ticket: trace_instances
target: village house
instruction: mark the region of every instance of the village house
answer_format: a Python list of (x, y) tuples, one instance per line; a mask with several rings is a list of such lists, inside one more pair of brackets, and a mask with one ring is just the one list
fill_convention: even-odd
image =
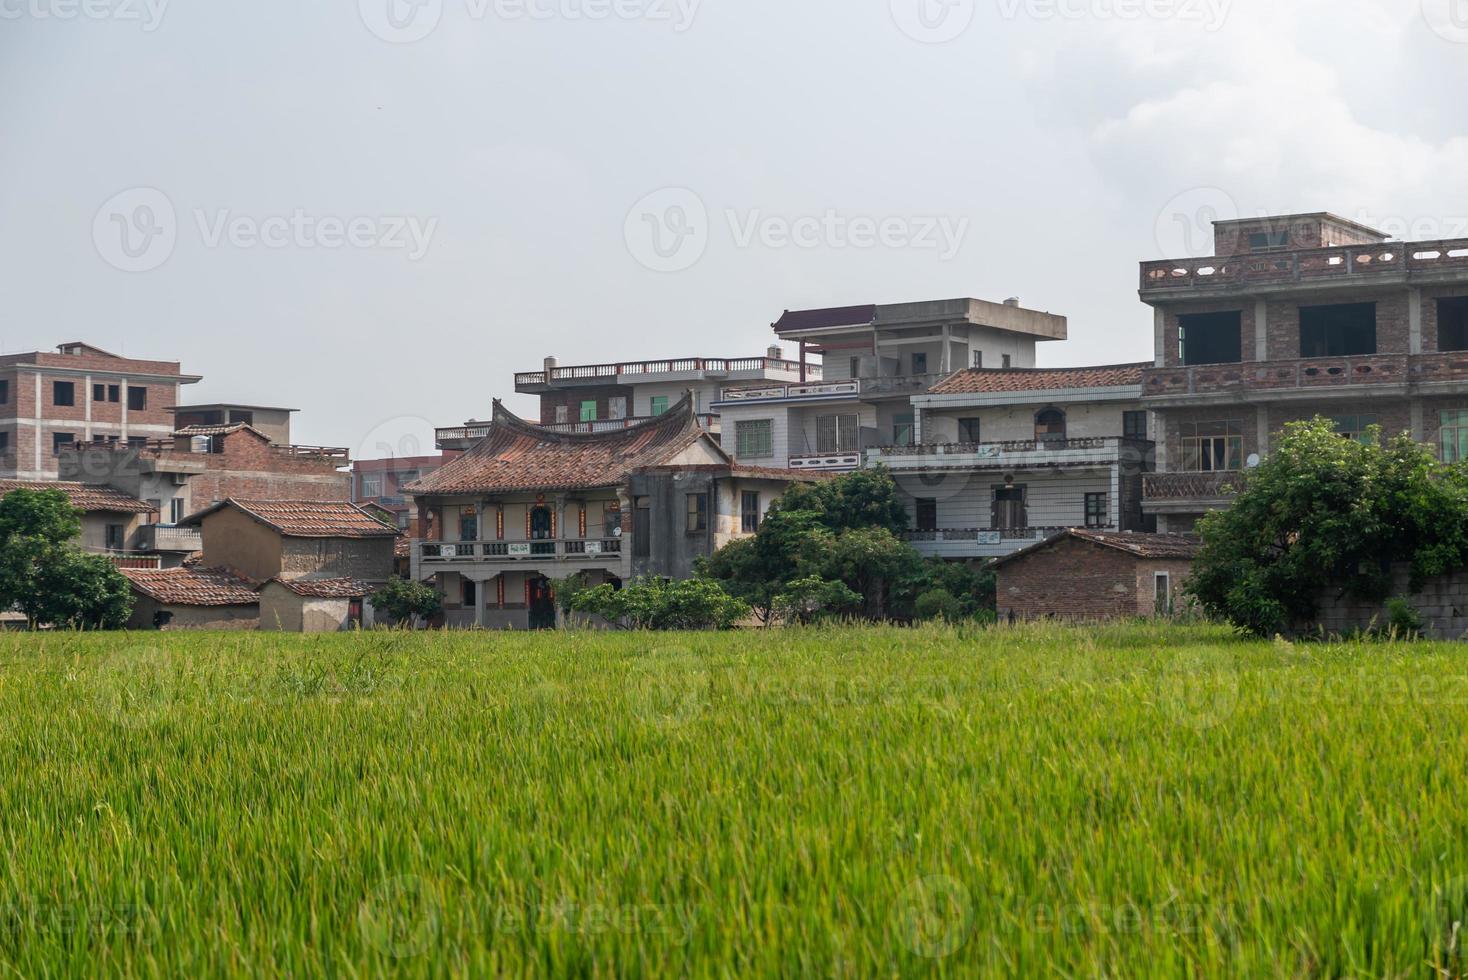
[(61, 344), (54, 353), (40, 351), (0, 356), (0, 478), (31, 480), (58, 479), (58, 456), (74, 444), (98, 442), (128, 445), (166, 437), (175, 430), (172, 412), (178, 401), (180, 386), (199, 382), (201, 377), (183, 374), (178, 363), (122, 357), (84, 343)]
[(1144, 404), (1160, 418), (1156, 472), (1145, 477), (1143, 507), (1167, 531), (1191, 532), (1201, 514), (1227, 506), (1240, 473), (1258, 463), (1286, 422), (1322, 415), (1333, 419), (1342, 436), (1360, 439), (1370, 425), (1379, 424), (1387, 436), (1404, 432), (1438, 448), (1445, 462), (1468, 458), (1468, 240), (1403, 243), (1369, 227), (1323, 212), (1215, 222), (1214, 256), (1143, 262), (1139, 295), (1154, 311), (1156, 362), (1143, 376)]
[(152, 505), (135, 497), (107, 487), (96, 487), (74, 482), (0, 480), (0, 499), (16, 490), (57, 491), (65, 494), (72, 506), (79, 512), (82, 529), (77, 545), (85, 552), (110, 556), (122, 567), (158, 567), (157, 557), (143, 554), (143, 530), (155, 515)]
[(554, 582), (581, 573), (593, 584), (624, 582), (639, 576), (690, 577), (696, 560), (757, 529), (769, 505), (800, 474), (736, 463), (701, 425), (690, 392), (654, 418), (610, 431), (569, 432), (521, 420), (496, 401), (493, 420), (482, 439), (469, 451), (405, 490), (415, 501), (425, 538), (413, 542), (411, 565), (413, 579), (433, 582), (446, 597), (448, 625), (508, 628), (551, 628), (557, 624)]
[(1077, 621), (1097, 621), (1173, 615), (1182, 603), (1181, 593), (1200, 545), (1194, 538), (1179, 535), (1123, 533), (1077, 528), (1069, 529), (997, 560), (992, 567), (997, 577), (997, 601), (1000, 617), (1021, 620), (1049, 618)]
[(121, 569), (132, 588), (134, 605), (127, 627), (131, 630), (256, 630), (260, 623), (260, 603), (256, 584), (221, 568), (201, 568), (189, 566), (164, 569)]
[(367, 460), (355, 460), (351, 466), (352, 501), (362, 506), (375, 505), (390, 513), (392, 521), (402, 530), (412, 530), (413, 508), (409, 500), (403, 492), (403, 488), (434, 472), (455, 456), (458, 452), (446, 452), (431, 456), (390, 457)]

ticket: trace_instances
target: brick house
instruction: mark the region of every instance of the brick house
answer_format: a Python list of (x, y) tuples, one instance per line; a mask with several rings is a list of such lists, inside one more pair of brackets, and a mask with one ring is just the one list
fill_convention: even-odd
[(997, 601), (1000, 616), (1021, 619), (1055, 618), (1078, 621), (1099, 621), (1172, 614), (1199, 547), (1197, 540), (1181, 535), (1118, 533), (1072, 528), (1000, 559), (992, 565), (997, 577)]
[(69, 445), (98, 441), (127, 445), (165, 437), (174, 431), (172, 414), (182, 385), (197, 383), (202, 378), (183, 374), (179, 363), (124, 358), (84, 343), (61, 344), (56, 351), (0, 355), (0, 477), (24, 479), (56, 479), (59, 474), (57, 455)]
[(74, 482), (0, 480), (0, 498), (18, 489), (39, 491), (54, 490), (64, 493), (73, 507), (81, 513), (82, 532), (77, 544), (86, 552), (111, 556), (121, 565), (137, 564), (147, 567), (157, 567), (158, 560), (139, 555), (141, 529), (149, 523), (154, 513), (152, 505), (135, 497), (107, 487), (96, 487)]
[(494, 419), (483, 439), (466, 453), (404, 490), (414, 499), (425, 536), (412, 542), (411, 571), (414, 580), (434, 582), (446, 599), (447, 625), (507, 628), (551, 628), (557, 621), (552, 582), (583, 572), (595, 583), (619, 583), (640, 575), (688, 578), (698, 557), (709, 554), (735, 538), (754, 533), (773, 499), (801, 474), (737, 464), (702, 426), (690, 393), (657, 417), (628, 427), (596, 432), (566, 432), (519, 419), (496, 401)]
[(394, 521), (401, 529), (412, 529), (413, 508), (403, 492), (403, 488), (434, 472), (459, 453), (447, 452), (438, 455), (398, 457), (368, 460), (355, 460), (351, 465), (352, 501), (362, 506), (374, 504), (392, 513)]
[(260, 609), (256, 583), (243, 579), (226, 569), (212, 568), (178, 567), (166, 569), (121, 569), (133, 589), (134, 607), (127, 628), (133, 630), (256, 630), (260, 625)]
[(1384, 233), (1330, 214), (1315, 213), (1215, 222), (1214, 257), (1143, 262), (1140, 298), (1154, 309), (1155, 365), (1145, 372), (1143, 403), (1159, 417), (1157, 472), (1144, 478), (1144, 508), (1165, 531), (1190, 531), (1202, 513), (1227, 506), (1237, 475), (1268, 453), (1271, 442), (1287, 422), (1321, 415), (1332, 418), (1342, 435), (1358, 439), (1371, 424), (1437, 446), (1444, 461), (1468, 458), (1468, 241), (1390, 242)]
[(397, 532), (362, 509), (345, 501), (284, 501), (242, 500), (230, 498), (184, 519), (182, 526), (200, 528), (204, 564), (229, 568), (241, 576), (261, 583), (273, 579), (350, 580), (379, 586), (390, 578)]
[(347, 578), (321, 580), (309, 579), (274, 578), (259, 587), (260, 628), (267, 630), (310, 633), (333, 632), (369, 625), (372, 620), (365, 600), (376, 590), (375, 586), (360, 580)]

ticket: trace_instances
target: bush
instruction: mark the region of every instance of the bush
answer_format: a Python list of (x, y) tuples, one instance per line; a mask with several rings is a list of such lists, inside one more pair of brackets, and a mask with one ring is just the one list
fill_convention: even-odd
[(404, 579), (393, 579), (369, 599), (374, 611), (396, 623), (412, 623), (417, 618), (428, 619), (442, 611), (442, 596), (434, 589), (425, 583), (411, 581)]
[(717, 583), (705, 580), (670, 582), (655, 578), (637, 579), (618, 590), (610, 584), (575, 591), (566, 601), (565, 609), (583, 614), (599, 616), (611, 623), (630, 629), (666, 631), (675, 630), (727, 630), (751, 614), (750, 605), (729, 595)]
[(925, 592), (915, 601), (915, 615), (920, 620), (942, 619), (949, 622), (957, 622), (967, 618), (960, 600), (944, 589), (936, 588)]
[(828, 581), (814, 575), (790, 582), (785, 591), (774, 600), (774, 612), (787, 623), (809, 624), (850, 614), (860, 609), (863, 598), (840, 581)]
[(1397, 597), (1388, 601), (1387, 605), (1389, 634), (1392, 638), (1403, 639), (1417, 639), (1422, 635), (1426, 625), (1424, 619), (1405, 597)]

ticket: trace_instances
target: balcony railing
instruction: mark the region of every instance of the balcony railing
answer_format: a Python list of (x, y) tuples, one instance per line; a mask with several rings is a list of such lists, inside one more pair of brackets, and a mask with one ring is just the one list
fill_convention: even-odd
[(888, 395), (903, 395), (924, 394), (950, 374), (938, 374), (926, 374), (882, 377), (862, 379), (862, 394), (867, 396)]
[(139, 529), (139, 551), (158, 551), (190, 553), (203, 550), (201, 531), (194, 528), (182, 528), (166, 525), (146, 525)]
[(1468, 352), (1437, 352), (1417, 355), (1399, 354), (1381, 354), (1331, 358), (1316, 358), (1209, 365), (1150, 368), (1144, 372), (1143, 390), (1146, 397), (1161, 397), (1222, 392), (1265, 393), (1293, 389), (1321, 389), (1390, 384), (1428, 384), (1444, 382), (1468, 382)]
[(1415, 272), (1468, 270), (1468, 238), (1428, 242), (1389, 243), (1230, 256), (1165, 260), (1141, 263), (1141, 291), (1148, 293), (1164, 291), (1227, 287), (1243, 284), (1300, 283), (1325, 280), (1400, 280)]
[[(743, 358), (689, 358), (556, 367), (547, 375), (547, 371), (522, 372), (515, 375), (516, 388), (535, 387), (563, 381), (583, 381), (614, 380), (627, 377), (640, 378), (651, 375), (700, 373), (712, 375), (740, 373), (773, 372), (799, 373), (800, 362), (768, 357)], [(806, 378), (821, 377), (821, 365), (806, 364)]]
[(951, 469), (992, 465), (1010, 467), (1030, 465), (1049, 466), (1066, 463), (1089, 464), (1134, 463), (1140, 467), (1152, 458), (1155, 447), (1151, 441), (1121, 437), (1086, 437), (1082, 438), (1015, 441), (984, 443), (948, 443), (882, 447), (868, 450), (865, 455), (869, 464), (879, 463), (896, 470)]
[(790, 456), (788, 461), (789, 469), (796, 470), (838, 472), (854, 470), (862, 466), (863, 454), (859, 451), (850, 451), (825, 454), (810, 454)]
[(622, 538), (605, 538), (540, 540), (519, 542), (494, 541), (490, 542), (463, 542), (415, 541), (421, 560), (426, 563), (476, 562), (511, 563), (519, 561), (574, 560), (619, 560), (622, 553)]
[[(569, 434), (590, 434), (620, 431), (654, 420), (656, 415), (630, 418), (543, 424), (542, 428), (555, 432)], [(717, 428), (719, 416), (711, 414), (700, 414), (695, 417), (705, 429)]]
[(863, 393), (865, 381), (852, 380), (847, 381), (805, 384), (774, 385), (749, 388), (725, 388), (721, 393), (721, 402), (767, 401), (808, 398), (830, 398), (836, 396), (848, 396), (855, 397)]
[(1146, 501), (1215, 500), (1233, 496), (1243, 476), (1238, 472), (1206, 472), (1202, 473), (1156, 473), (1143, 475), (1143, 496)]
[[(1085, 526), (1082, 517), (1074, 525), (1003, 528), (953, 528), (906, 532), (903, 537), (924, 555), (946, 557), (1000, 557), (1045, 540), (1071, 528)], [(1118, 529), (1116, 524), (1090, 526), (1090, 530), (1113, 531)]]

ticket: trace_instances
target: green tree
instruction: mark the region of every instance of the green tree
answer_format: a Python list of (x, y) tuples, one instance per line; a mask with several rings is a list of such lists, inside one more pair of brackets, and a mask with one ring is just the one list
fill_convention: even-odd
[(21, 598), (19, 607), (31, 625), (47, 624), (58, 628), (82, 630), (118, 630), (126, 626), (134, 603), (130, 584), (108, 557), (81, 553), (74, 549), (62, 549), (37, 565), (33, 581), (33, 591)]
[(378, 616), (385, 616), (395, 623), (412, 624), (419, 619), (426, 619), (436, 615), (442, 610), (442, 596), (433, 588), (425, 583), (395, 578), (368, 599)]
[(1317, 600), (1328, 588), (1367, 601), (1382, 601), (1391, 593), (1393, 564), (1409, 564), (1414, 592), (1428, 579), (1468, 565), (1468, 467), (1438, 463), (1429, 449), (1402, 435), (1384, 442), (1378, 429), (1362, 442), (1340, 438), (1329, 419), (1318, 418), (1310, 422), (1290, 423), (1262, 466), (1241, 477), (1238, 496), (1229, 510), (1209, 515), (1199, 524), (1203, 545), (1186, 588), (1206, 612), (1262, 637), (1311, 623), (1317, 614)]
[(72, 506), (68, 497), (59, 490), (42, 490), (16, 489), (0, 498), (0, 570), (0, 608), (16, 607), (35, 590), (35, 574), (41, 565), (70, 547), (81, 532), (80, 512)]
[(882, 466), (861, 470), (832, 479), (793, 485), (775, 503), (782, 511), (805, 511), (814, 514), (818, 523), (834, 533), (859, 529), (884, 528), (898, 535), (908, 527), (909, 516), (889, 471)]
[(790, 582), (782, 593), (774, 598), (774, 611), (784, 622), (807, 625), (816, 622), (856, 613), (863, 606), (863, 597), (838, 581), (828, 581), (814, 575)]
[(671, 582), (656, 578), (636, 579), (619, 589), (609, 584), (577, 591), (568, 601), (567, 608), (578, 613), (598, 616), (610, 623), (628, 629), (667, 631), (674, 630), (728, 630), (751, 613), (748, 604), (729, 595), (715, 581), (693, 580)]

